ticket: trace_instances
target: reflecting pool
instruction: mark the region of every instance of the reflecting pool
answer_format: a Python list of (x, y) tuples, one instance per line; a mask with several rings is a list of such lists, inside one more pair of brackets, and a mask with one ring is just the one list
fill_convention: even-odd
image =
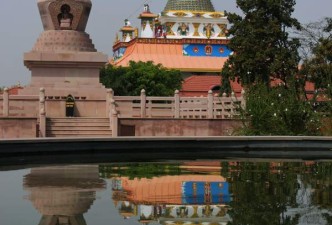
[(181, 162), (77, 165), (68, 165), (41, 167), (35, 167), (28, 169), (5, 170), (0, 171), (0, 225), (82, 225), (121, 224), (204, 225), (318, 225), (332, 224), (332, 162), (323, 162), (307, 161), (303, 162), (277, 161), (240, 161), (187, 161)]

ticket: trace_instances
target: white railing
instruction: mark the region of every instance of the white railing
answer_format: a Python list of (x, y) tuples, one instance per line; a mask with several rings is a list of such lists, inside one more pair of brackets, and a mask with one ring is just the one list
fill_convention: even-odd
[(116, 111), (119, 118), (172, 118), (195, 119), (230, 119), (238, 116), (240, 112), (239, 109), (245, 107), (244, 92), (243, 90), (240, 97), (236, 97), (233, 92), (229, 98), (225, 93), (221, 96), (213, 96), (213, 92), (209, 91), (207, 97), (180, 97), (179, 91), (176, 91), (173, 97), (147, 97), (144, 90), (142, 90), (140, 96), (114, 96), (112, 91), (109, 109)]

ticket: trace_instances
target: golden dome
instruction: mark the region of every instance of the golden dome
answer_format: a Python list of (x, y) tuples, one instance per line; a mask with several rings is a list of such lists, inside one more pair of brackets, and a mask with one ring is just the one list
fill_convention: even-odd
[(214, 6), (213, 5), (210, 0), (168, 0), (168, 1), (164, 10), (164, 12), (171, 11), (196, 11), (211, 12), (215, 12)]

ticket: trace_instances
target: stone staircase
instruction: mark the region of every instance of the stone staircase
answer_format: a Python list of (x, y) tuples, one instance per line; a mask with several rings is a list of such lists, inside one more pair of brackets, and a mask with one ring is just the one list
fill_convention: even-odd
[(66, 137), (70, 138), (81, 137), (112, 137), (112, 132), (110, 129), (110, 123), (109, 118), (97, 118), (75, 117), (70, 118), (47, 118), (46, 125), (46, 137)]

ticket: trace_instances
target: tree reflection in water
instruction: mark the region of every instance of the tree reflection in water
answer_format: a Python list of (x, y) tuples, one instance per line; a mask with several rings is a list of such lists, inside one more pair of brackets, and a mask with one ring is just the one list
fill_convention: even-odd
[(259, 163), (247, 162), (236, 162), (232, 163), (226, 162), (222, 162), (222, 175), (226, 177), (230, 184), (230, 191), (233, 196), (233, 200), (230, 205), (231, 209), (229, 213), (233, 220), (228, 225), (263, 225), (267, 224), (272, 225), (310, 225), (324, 225), (330, 224), (332, 212), (331, 209), (331, 180), (332, 164), (319, 162), (281, 162), (277, 163), (271, 162), (263, 162)]

